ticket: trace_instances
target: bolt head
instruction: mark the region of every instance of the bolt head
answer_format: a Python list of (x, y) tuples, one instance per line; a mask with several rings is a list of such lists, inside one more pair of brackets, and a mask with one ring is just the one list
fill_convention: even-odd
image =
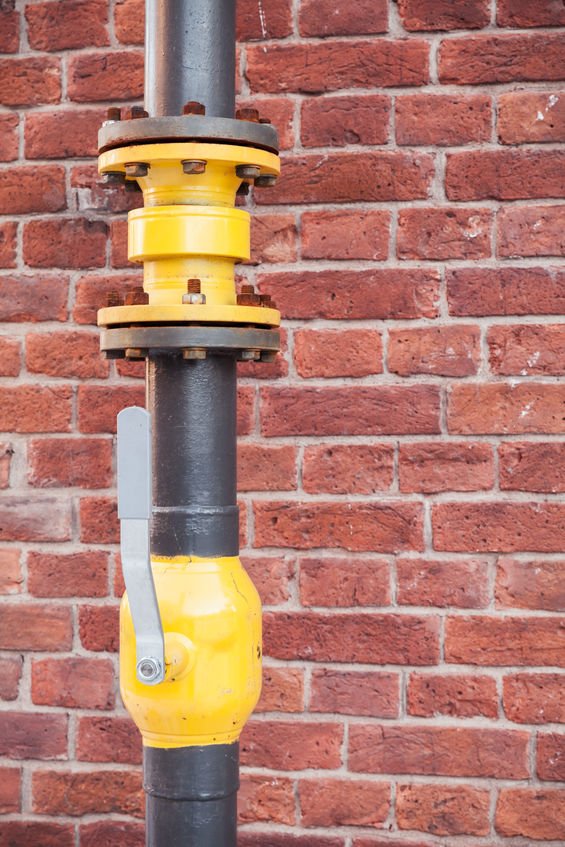
[(146, 683), (151, 683), (159, 679), (162, 674), (161, 664), (155, 659), (151, 657), (144, 657), (137, 663), (137, 676), (140, 681)]
[(206, 359), (207, 353), (206, 349), (202, 348), (189, 348), (184, 350), (183, 351), (183, 359), (188, 360), (201, 360)]
[(205, 115), (205, 105), (197, 101), (188, 101), (183, 107), (183, 115)]
[(182, 162), (183, 172), (188, 175), (201, 174), (205, 173), (206, 167), (206, 161), (202, 160), (184, 160)]
[(236, 168), (236, 174), (239, 178), (244, 179), (255, 180), (260, 177), (261, 172), (259, 166), (247, 165), (237, 165)]
[(255, 187), (271, 187), (276, 184), (277, 178), (275, 175), (260, 175), (255, 181)]
[(147, 176), (149, 168), (149, 164), (142, 162), (133, 162), (125, 164), (125, 172), (127, 177), (138, 178)]
[(241, 353), (241, 361), (254, 361), (259, 360), (260, 356), (260, 351), (256, 350), (242, 350)]
[(259, 122), (259, 113), (257, 109), (253, 108), (242, 108), (236, 111), (236, 119), (241, 120), (253, 122)]

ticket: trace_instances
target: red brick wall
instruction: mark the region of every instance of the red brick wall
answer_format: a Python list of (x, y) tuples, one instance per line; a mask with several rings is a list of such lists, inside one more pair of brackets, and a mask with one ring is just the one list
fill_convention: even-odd
[[(277, 365), (242, 368), (240, 416), (243, 554), (265, 602), (265, 694), (243, 738), (242, 847), (466, 847), (565, 840), (565, 680), (558, 667), (565, 665), (565, 529), (564, 374), (565, 228), (565, 7), (555, 0), (296, 0), (239, 0), (241, 96), (278, 124), (284, 151), (284, 176), (276, 189), (256, 193), (253, 264), (242, 272), (274, 296), (285, 318), (285, 356)], [(96, 131), (107, 105), (141, 102), (143, 8), (140, 0), (1, 1), (0, 9), (0, 301), (0, 488), (0, 811), (0, 844), (22, 847), (136, 847), (143, 844), (139, 740), (118, 699), (116, 677), (117, 609), (121, 586), (116, 559), (112, 443), (117, 410), (143, 397), (140, 368), (99, 359), (95, 312), (110, 289), (136, 284), (140, 275), (125, 259), (125, 214), (132, 196), (102, 188), (95, 169)]]

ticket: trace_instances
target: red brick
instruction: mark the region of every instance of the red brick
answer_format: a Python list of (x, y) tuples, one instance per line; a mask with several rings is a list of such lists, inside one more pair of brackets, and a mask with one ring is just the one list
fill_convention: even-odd
[(518, 665), (559, 666), (564, 664), (565, 629), (561, 619), (548, 617), (525, 617), (489, 618), (485, 616), (449, 618), (446, 625), (445, 657), (448, 662), (482, 665)]
[(372, 551), (390, 553), (423, 548), (423, 518), (420, 504), (393, 502), (382, 503), (364, 502), (346, 503), (342, 502), (302, 503), (288, 502), (258, 502), (254, 503), (255, 535), (254, 547), (270, 546), (309, 549), (321, 547), (338, 548), (354, 551)]
[(383, 210), (363, 211), (343, 210), (345, 211), (306, 212), (302, 215), (301, 224), (302, 254), (303, 258), (348, 260), (353, 259), (385, 260), (388, 256), (390, 221), (390, 213)]
[(107, 29), (107, 4), (102, 0), (89, 0), (88, 4), (75, 0), (55, 0), (55, 2), (41, 2), (25, 8), (28, 41), (33, 50), (48, 51), (57, 51), (66, 49), (108, 45), (109, 41)]
[(312, 673), (310, 711), (388, 718), (397, 718), (399, 713), (399, 675), (385, 672), (341, 671), (330, 669), (314, 669)]
[(18, 135), (19, 117), (17, 114), (5, 113), (0, 116), (0, 161), (4, 162), (11, 161), (18, 158), (18, 144), (19, 146)]
[(529, 267), (523, 268), (503, 267), (501, 268), (458, 268), (447, 271), (447, 291), (450, 313), (457, 316), (560, 314), (565, 310), (565, 275), (559, 273), (558, 269)]
[(4, 595), (20, 593), (23, 580), (21, 565), (21, 552), (18, 548), (8, 547), (6, 548), (0, 548), (0, 594)]
[(68, 283), (67, 279), (58, 275), (34, 275), (33, 277), (19, 276), (6, 276), (0, 277), (0, 320), (4, 322), (34, 322), (46, 320), (65, 321), (67, 316), (67, 305)]
[(70, 541), (72, 532), (71, 519), (71, 503), (58, 497), (10, 495), (3, 498), (0, 502), (0, 541)]
[(565, 11), (559, 0), (536, 0), (536, 4), (532, 4), (527, 0), (498, 0), (497, 7), (497, 22), (499, 26), (522, 27), (561, 26), (565, 24)]
[(292, 9), (290, 0), (265, 0), (261, 6), (251, 0), (239, 0), (237, 7), (236, 21), (237, 25), (237, 41), (262, 40), (276, 38), (282, 38), (292, 33)]
[(309, 834), (297, 836), (291, 833), (270, 833), (247, 831), (242, 831), (238, 837), (238, 847), (344, 847), (344, 842), (343, 838), (322, 836)]
[(81, 643), (85, 649), (95, 652), (117, 652), (119, 640), (118, 627), (118, 620), (119, 606), (82, 606), (79, 610), (79, 628)]
[(565, 611), (565, 594), (564, 589), (565, 561), (547, 561), (539, 560), (521, 561), (508, 557), (499, 557), (495, 593), (497, 606), (504, 608), (544, 609), (550, 611)]
[(26, 363), (28, 371), (52, 376), (84, 379), (89, 378), (104, 378), (108, 376), (109, 366), (101, 354), (99, 333), (79, 332), (52, 332), (37, 334), (29, 334), (26, 339)]
[(22, 668), (23, 664), (22, 657), (18, 656), (17, 658), (0, 658), (0, 700), (8, 701), (12, 701), (17, 699), (19, 691), (19, 685), (22, 673)]
[(343, 320), (348, 319), (412, 319), (436, 316), (439, 278), (437, 272), (421, 269), (387, 269), (360, 271), (333, 271), (267, 274), (260, 275), (260, 289), (276, 297), (277, 304), (285, 319), (302, 319), (319, 318)]
[(374, 39), (357, 41), (278, 45), (254, 46), (247, 49), (247, 78), (253, 91), (269, 92), (292, 91), (311, 94), (347, 88), (367, 88), (423, 85), (429, 80), (429, 46), (425, 41), (417, 39), (399, 40)]
[(561, 34), (505, 34), (503, 35), (482, 35), (446, 40), (441, 45), (439, 55), (439, 77), (441, 83), (469, 84), (502, 83), (517, 81), (545, 81), (565, 79), (565, 40)]
[(410, 31), (424, 31), (470, 29), (479, 29), (488, 25), (490, 21), (490, 7), (489, 0), (464, 0), (455, 4), (449, 0), (399, 0), (398, 7), (401, 20), (404, 28)]
[(475, 208), (422, 208), (402, 209), (399, 213), (398, 223), (397, 254), (400, 259), (428, 259), (432, 260), (485, 258), (491, 255), (491, 234), (493, 218), (491, 210)]
[(528, 760), (529, 733), (512, 730), (415, 725), (370, 725), (356, 724), (349, 727), (349, 769), (355, 772), (457, 776), (516, 779), (529, 777)]
[[(0, 341), (0, 376), (16, 376), (20, 373), (21, 367), (20, 340), (8, 338), (2, 338)], [(0, 464), (4, 466), (7, 458), (9, 464), (10, 453), (6, 451), (9, 451), (9, 445), (0, 444)], [(0, 474), (0, 480), (4, 479), (5, 475), (4, 470)], [(3, 487), (0, 481), (0, 487)]]
[(263, 686), (260, 700), (256, 708), (256, 712), (278, 712), (293, 713), (302, 712), (304, 707), (304, 671), (294, 668), (272, 667), (263, 667)]
[(98, 171), (95, 164), (74, 166), (71, 171), (71, 179), (72, 195), (79, 212), (96, 213), (105, 212), (117, 214), (142, 207), (143, 202), (141, 193), (126, 192), (122, 186), (109, 186), (105, 183), (104, 178)]
[(565, 790), (530, 788), (520, 788), (516, 789), (502, 788), (499, 794), (496, 810), (495, 828), (498, 833), (506, 837), (522, 836), (538, 840), (565, 840)]
[(293, 215), (266, 215), (254, 216), (251, 228), (251, 264), (260, 264), (264, 262), (284, 263), (296, 261), (296, 238), (297, 234), (295, 220)]
[(501, 257), (565, 256), (565, 238), (563, 231), (565, 220), (565, 205), (554, 206), (529, 206), (525, 207), (511, 206), (501, 209), (498, 215), (498, 252)]
[(489, 604), (490, 598), (488, 563), (482, 560), (474, 559), (446, 561), (429, 559), (414, 559), (409, 558), (396, 560), (398, 586), (397, 601), (399, 605), (432, 606), (466, 608), (484, 608)]
[[(10, 479), (10, 471), (11, 461), (14, 451), (9, 443), (0, 443), (0, 489), (4, 489), (9, 487)], [(2, 355), (4, 346), (0, 340), (0, 356)]]
[(81, 817), (85, 815), (114, 813), (142, 817), (144, 809), (144, 799), (140, 773), (128, 771), (101, 771), (73, 773), (66, 771), (35, 771), (32, 777), (33, 810), (36, 814), (67, 815)]
[(486, 502), (438, 504), (433, 508), (434, 549), (464, 552), (513, 552), (525, 550), (545, 552), (562, 552), (564, 537), (564, 521), (565, 510), (560, 503), (514, 502)]
[(545, 780), (562, 782), (565, 781), (565, 736), (561, 733), (542, 734), (538, 734), (536, 748), (537, 768), (536, 773), (539, 778)]
[(298, 787), (302, 825), (307, 827), (316, 826), (326, 827), (347, 826), (382, 826), (389, 815), (391, 797), (390, 784), (373, 781), (328, 779), (299, 780)]
[(499, 95), (498, 104), (497, 128), (499, 140), (506, 144), (518, 144), (532, 142), (557, 142), (565, 140), (565, 98), (563, 92), (545, 92), (516, 91)]
[(293, 782), (289, 779), (255, 775), (243, 774), (238, 796), (238, 817), (240, 822), (244, 823), (265, 822), (292, 825), (296, 823), (296, 814)]
[(290, 586), (294, 578), (294, 561), (283, 556), (267, 556), (257, 557), (243, 556), (243, 564), (258, 592), (261, 598), (261, 602), (269, 606), (285, 602), (290, 597)]
[(372, 664), (396, 664), (427, 665), (436, 663), (439, 657), (438, 622), (437, 617), (400, 614), (357, 613), (353, 614), (326, 615), (313, 612), (297, 613), (272, 612), (264, 615), (265, 633), (265, 654), (280, 659), (328, 662), (354, 662)]
[(237, 435), (240, 436), (250, 434), (255, 426), (255, 387), (243, 387), (239, 386), (237, 394)]
[(388, 5), (386, 0), (362, 0), (358, 3), (352, 5), (345, 0), (334, 2), (330, 0), (303, 0), (300, 6), (298, 22), (300, 34), (304, 36), (314, 36), (323, 37), (335, 35), (358, 35), (384, 33), (388, 31)]
[(498, 718), (498, 693), (495, 679), (487, 676), (476, 676), (468, 674), (454, 674), (436, 673), (432, 674), (412, 673), (408, 679), (407, 700), (407, 708), (408, 714), (421, 717), (436, 717), (442, 715), (460, 718), (477, 717)]
[(131, 385), (115, 385), (111, 386), (85, 385), (78, 388), (78, 424), (80, 432), (87, 433), (116, 432), (116, 421), (117, 415), (123, 408), (133, 405), (145, 406), (145, 394), (143, 386)]
[(561, 375), (565, 373), (563, 359), (565, 352), (565, 327), (559, 324), (538, 326), (530, 325), (514, 325), (494, 326), (489, 329), (487, 337), (490, 355), (490, 365), (493, 373), (508, 375)]
[(530, 442), (501, 444), (499, 448), (500, 466), (500, 487), (504, 490), (533, 491), (543, 493), (557, 493), (565, 491), (565, 452), (563, 443), (559, 442), (536, 443)]
[(11, 268), (15, 266), (16, 262), (17, 238), (17, 222), (13, 221), (8, 221), (0, 225), (0, 267), (5, 268)]
[(353, 561), (344, 558), (318, 559), (301, 559), (300, 572), (300, 598), (304, 606), (346, 607), (351, 606), (387, 606), (390, 602), (390, 568), (387, 561), (378, 559)]
[(108, 440), (83, 438), (79, 439), (44, 439), (30, 441), (28, 448), (28, 482), (35, 487), (43, 487), (76, 486), (86, 488), (104, 488), (112, 485), (112, 443)]
[(137, 51), (122, 51), (112, 53), (81, 53), (70, 57), (68, 70), (69, 78), (69, 99), (78, 102), (126, 100), (142, 97), (143, 92), (143, 55)]
[[(50, 714), (0, 711), (0, 755), (13, 759), (39, 759), (46, 760), (67, 758), (67, 731), (68, 719), (66, 715), (58, 714)], [(27, 649), (22, 644), (19, 649)], [(10, 847), (9, 841), (6, 847)], [(1, 834), (0, 845), (2, 845)]]
[(512, 385), (502, 383), (484, 384), (454, 385), (451, 391), (448, 408), (448, 428), (451, 433), (499, 434), (544, 433), (558, 433), (564, 431), (564, 424), (562, 412), (565, 393), (563, 386), (556, 384), (521, 383)]
[(442, 376), (468, 376), (477, 373), (481, 356), (479, 327), (459, 325), (397, 330), (391, 330), (389, 334), (388, 355), (388, 366), (389, 370), (402, 376), (408, 376), (421, 373)]
[(108, 594), (108, 553), (101, 551), (87, 551), (77, 553), (52, 553), (31, 551), (28, 556), (28, 590), (34, 597), (102, 597)]
[(565, 723), (565, 679), (563, 674), (539, 673), (519, 673), (506, 676), (503, 681), (503, 705), (504, 711), (509, 720), (517, 723), (530, 724)]
[(115, 31), (117, 39), (123, 44), (132, 44), (143, 45), (144, 41), (145, 13), (145, 7), (144, 0), (117, 0), (115, 7)]
[(396, 803), (396, 819), (401, 830), (413, 830), (431, 833), (436, 836), (465, 835), (488, 835), (490, 831), (489, 813), (490, 805), (490, 794), (488, 790), (482, 790), (466, 786), (428, 784), (424, 785), (411, 784), (397, 786)]
[(375, 444), (371, 445), (355, 445), (326, 444), (317, 446), (306, 446), (304, 454), (302, 480), (303, 489), (309, 493), (362, 494), (370, 494), (377, 491), (389, 489), (392, 484), (394, 475), (393, 460), (394, 451), (392, 445)]
[(396, 386), (385, 386), (314, 388), (275, 387), (264, 389), (261, 393), (261, 417), (262, 431), (264, 436), (297, 435), (365, 435), (402, 434), (431, 434), (439, 431), (439, 399), (437, 387), (432, 385)]
[(485, 95), (473, 95), (469, 96), (449, 95), (411, 94), (396, 98), (396, 140), (399, 145), (417, 145), (456, 146), (489, 141), (491, 136), (492, 117), (491, 98)]
[(80, 825), (80, 841), (81, 847), (144, 847), (145, 843), (144, 825), (118, 821), (104, 821)]
[(37, 603), (2, 604), (2, 615), (0, 619), (0, 649), (9, 650), (52, 651), (50, 652), (70, 650), (72, 642), (72, 617), (70, 607), (48, 605)]
[(382, 372), (382, 344), (380, 332), (370, 329), (336, 330), (314, 330), (305, 329), (294, 332), (294, 360), (298, 374), (304, 378), (360, 377)]
[(252, 721), (245, 727), (241, 741), (241, 764), (280, 770), (302, 770), (307, 768), (328, 769), (340, 768), (341, 763), (341, 748), (343, 736), (343, 725), (335, 723), (304, 723), (284, 721)]
[[(129, 262), (128, 257), (127, 233), (128, 225), (127, 219), (117, 219), (110, 222), (111, 262), (112, 268), (135, 268), (140, 266), (137, 263)], [(106, 305), (105, 300), (104, 293), (97, 288), (93, 293), (96, 298), (96, 305), (99, 307)], [(89, 285), (90, 281), (87, 279), (81, 285)], [(104, 281), (108, 283), (113, 282), (112, 277)]]
[(438, 493), (444, 491), (470, 491), (491, 489), (494, 483), (494, 466), (492, 446), (479, 442), (420, 442), (401, 444), (399, 450), (399, 462), (398, 469), (400, 490), (404, 492)]
[(0, 92), (0, 103), (5, 106), (28, 106), (59, 102), (61, 98), (61, 68), (60, 59), (51, 57), (35, 56), (24, 58), (0, 59), (0, 77), (2, 81), (2, 88)]
[(0, 770), (0, 814), (4, 815), (19, 812), (21, 808), (21, 799), (20, 795), (21, 789), (21, 773), (20, 769), (3, 767)]
[[(25, 133), (25, 154), (27, 159), (45, 159), (95, 156), (97, 152), (97, 132), (106, 116), (103, 110), (66, 108), (51, 112), (32, 113), (26, 116)], [(28, 10), (38, 8), (32, 5)]]
[(65, 432), (70, 430), (71, 406), (71, 390), (65, 386), (55, 386), (43, 387), (32, 385), (16, 385), (18, 386), (0, 388), (0, 431), (19, 432)]
[(400, 200), (427, 199), (434, 170), (433, 160), (429, 154), (415, 152), (378, 150), (360, 153), (340, 152), (328, 154), (311, 154), (298, 158), (290, 158), (284, 161), (281, 178), (275, 187), (262, 194), (256, 194), (256, 203), (261, 204), (347, 203), (362, 201), (379, 202)]
[(127, 764), (140, 764), (142, 759), (142, 752), (141, 735), (132, 720), (128, 717), (81, 717), (78, 724), (77, 735), (77, 757), (78, 761), (101, 762), (111, 762)]
[(97, 310), (106, 306), (110, 292), (117, 291), (123, 296), (129, 291), (140, 286), (142, 282), (141, 276), (133, 275), (119, 275), (99, 276), (95, 274), (89, 274), (88, 276), (82, 277), (77, 281), (75, 303), (73, 311), (73, 320), (79, 324), (88, 324), (97, 325)]
[(390, 98), (383, 95), (356, 96), (348, 95), (309, 98), (303, 101), (301, 109), (301, 137), (304, 147), (341, 147), (354, 144), (367, 145), (386, 144), (389, 138)]
[(14, 53), (18, 52), (20, 31), (20, 16), (19, 11), (15, 11), (15, 2), (9, 2), (4, 4), (0, 12), (0, 53)]
[(55, 220), (34, 220), (25, 224), (23, 243), (25, 262), (32, 267), (47, 268), (56, 267), (71, 268), (102, 267), (105, 263), (105, 258), (107, 231), (107, 224), (100, 220), (88, 220), (83, 218), (61, 219)]
[(113, 498), (103, 497), (90, 497), (80, 499), (80, 540), (84, 543), (111, 544), (119, 542), (119, 529), (117, 515), (117, 504)]
[(54, 212), (66, 209), (65, 176), (64, 168), (58, 166), (50, 165), (48, 166), (25, 166), (11, 167), (0, 172), (0, 213), (13, 215), (18, 214), (27, 214), (35, 212)]
[(448, 155), (445, 180), (446, 194), (450, 200), (479, 200), (488, 199), (507, 200), (545, 198), (561, 198), (565, 196), (565, 181), (563, 174), (565, 155), (560, 150), (541, 151), (505, 150), (491, 150), (456, 153)]
[(237, 107), (256, 107), (259, 109), (261, 116), (270, 120), (277, 130), (279, 139), (279, 150), (285, 150), (292, 149), (295, 143), (294, 130), (294, 103), (290, 98), (262, 97), (258, 102), (252, 98), (241, 97), (237, 99)]
[(292, 446), (271, 447), (258, 444), (249, 444), (245, 443), (238, 446), (238, 491), (280, 491), (295, 490), (297, 486), (296, 448)]
[(13, 821), (0, 822), (0, 847), (39, 847), (73, 847), (76, 843), (74, 827), (67, 824), (59, 824), (25, 821)]
[(114, 664), (108, 660), (76, 659), (58, 659), (36, 660), (32, 662), (31, 696), (34, 703), (39, 705), (60, 706), (67, 708), (110, 709), (114, 707)]

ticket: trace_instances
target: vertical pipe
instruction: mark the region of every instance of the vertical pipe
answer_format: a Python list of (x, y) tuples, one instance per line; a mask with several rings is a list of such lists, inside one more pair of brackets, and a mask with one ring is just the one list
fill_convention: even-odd
[(181, 115), (186, 101), (197, 101), (205, 105), (207, 115), (233, 118), (235, 105), (235, 0), (146, 0), (146, 32), (145, 107), (151, 117)]

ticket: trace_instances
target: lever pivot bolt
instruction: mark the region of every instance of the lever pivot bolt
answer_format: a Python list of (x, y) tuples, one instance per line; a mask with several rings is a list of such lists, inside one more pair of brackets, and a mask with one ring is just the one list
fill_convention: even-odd
[(158, 678), (161, 674), (161, 668), (158, 661), (149, 657), (147, 657), (140, 660), (137, 667), (138, 678), (142, 681), (146, 682), (150, 682)]

